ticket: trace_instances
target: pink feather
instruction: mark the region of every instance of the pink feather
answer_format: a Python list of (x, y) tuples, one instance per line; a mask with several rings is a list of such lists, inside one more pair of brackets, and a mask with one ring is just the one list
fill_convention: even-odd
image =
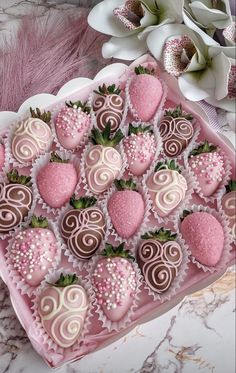
[(0, 110), (7, 110), (16, 111), (22, 103), (31, 96), (40, 93), (56, 93), (63, 84), (73, 78), (78, 76), (82, 76), (92, 78), (100, 68), (104, 66), (109, 62), (102, 59), (101, 52), (101, 47), (106, 39), (106, 36), (99, 34), (88, 26), (87, 21), (87, 13), (83, 12), (82, 16), (76, 19), (68, 18), (64, 19), (53, 16), (49, 16), (45, 19), (36, 18), (31, 16), (23, 18), (17, 33), (15, 39), (10, 42), (5, 41), (5, 46), (0, 53)]

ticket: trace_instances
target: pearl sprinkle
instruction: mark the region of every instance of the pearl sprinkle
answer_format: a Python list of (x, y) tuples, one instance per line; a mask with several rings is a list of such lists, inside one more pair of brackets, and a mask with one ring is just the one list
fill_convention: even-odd
[(191, 167), (196, 176), (197, 175), (198, 175), (205, 178), (207, 184), (211, 184), (216, 181), (221, 182), (222, 178), (225, 173), (224, 168), (224, 163), (223, 158), (220, 154), (216, 152), (211, 152), (213, 153), (205, 153), (194, 156), (193, 155), (190, 157), (191, 161)]
[(145, 133), (140, 133), (137, 135), (133, 133), (131, 135), (124, 139), (124, 143), (127, 155), (130, 159), (130, 165), (135, 164), (133, 163), (137, 161), (143, 163), (144, 163), (152, 159), (153, 161), (156, 148), (156, 145), (154, 135), (149, 132)]
[(69, 107), (63, 107), (60, 111), (57, 116), (55, 126), (63, 132), (62, 136), (66, 137), (75, 138), (77, 134), (82, 132), (86, 129), (89, 128), (90, 122), (90, 114), (88, 114), (82, 111), (80, 107), (78, 109), (75, 105), (73, 108)]

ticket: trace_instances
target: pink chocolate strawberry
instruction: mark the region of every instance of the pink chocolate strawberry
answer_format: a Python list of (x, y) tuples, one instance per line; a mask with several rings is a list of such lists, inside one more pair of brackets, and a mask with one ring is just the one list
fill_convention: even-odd
[(72, 150), (76, 149), (81, 143), (85, 136), (88, 132), (90, 127), (91, 121), (90, 112), (91, 108), (87, 104), (80, 101), (73, 102), (69, 101), (70, 102), (65, 104), (67, 105), (61, 109), (58, 114), (55, 121), (55, 127), (58, 140), (65, 149)]
[(136, 74), (133, 78), (130, 84), (129, 89), (129, 93), (131, 104), (133, 108), (137, 114), (138, 118), (135, 118), (147, 122), (153, 118), (160, 104), (163, 94), (163, 89), (162, 85), (156, 76), (154, 76), (154, 72), (140, 65), (134, 69)]
[(155, 137), (150, 129), (150, 125), (145, 127), (141, 126), (136, 127), (131, 124), (129, 126), (129, 136), (124, 139), (124, 148), (126, 155), (129, 167), (130, 172), (135, 176), (139, 176), (143, 175), (153, 161), (156, 149)]
[(215, 266), (219, 261), (221, 257), (224, 245), (224, 234), (222, 226), (218, 220), (213, 216), (209, 213), (203, 211), (197, 212), (190, 212), (186, 210), (183, 213), (183, 217), (180, 228), (181, 233), (191, 252), (193, 257), (202, 264), (208, 266)]
[(4, 145), (0, 143), (0, 172), (2, 171), (5, 161), (5, 150)]
[(61, 274), (59, 280), (54, 284), (48, 284), (39, 297), (37, 307), (42, 325), (46, 332), (57, 345), (63, 348), (67, 348), (75, 344), (83, 330), (84, 323), (89, 303), (86, 291), (81, 285), (77, 284), (78, 279), (75, 274), (73, 275), (65, 275)]
[(121, 90), (113, 84), (109, 86), (103, 85), (98, 87), (98, 91), (93, 91), (98, 95), (93, 104), (93, 108), (96, 118), (97, 126), (102, 132), (105, 128), (107, 123), (109, 122), (111, 126), (111, 133), (114, 133), (119, 127), (121, 123), (123, 115), (124, 109), (124, 99), (120, 96)]
[(236, 180), (231, 180), (227, 186), (226, 189), (226, 193), (222, 198), (221, 204), (224, 211), (229, 221), (229, 223), (231, 230), (232, 235), (235, 241), (236, 239)]
[(56, 238), (53, 232), (48, 227), (48, 222), (46, 218), (33, 216), (29, 228), (22, 230), (16, 235), (10, 249), (10, 257), (14, 268), (22, 277), (23, 281), (34, 287), (39, 285), (53, 264), (54, 258), (58, 249)]
[(76, 170), (73, 164), (69, 163), (67, 160), (63, 160), (54, 152), (52, 152), (50, 162), (40, 169), (37, 176), (37, 184), (39, 192), (42, 198), (50, 207), (55, 208), (59, 208), (66, 204), (74, 193), (78, 178)]
[(205, 142), (201, 144), (195, 149), (190, 153), (189, 165), (195, 176), (199, 184), (202, 194), (207, 197), (211, 196), (217, 189), (222, 179), (225, 172), (224, 169), (224, 160), (217, 150), (217, 147), (214, 145), (210, 145), (206, 139)]
[(129, 238), (134, 235), (139, 228), (143, 220), (144, 216), (145, 206), (144, 201), (142, 196), (136, 189), (136, 184), (130, 178), (128, 181), (122, 180), (116, 180), (115, 183), (117, 190), (110, 198), (108, 202), (108, 211), (113, 225), (116, 231), (120, 237), (125, 238)]
[(134, 259), (127, 250), (124, 250), (124, 242), (117, 247), (114, 247), (107, 243), (102, 254), (104, 258), (98, 260), (98, 261), (92, 275), (92, 282), (98, 303), (106, 316), (110, 321), (115, 322), (119, 321), (126, 315), (133, 303), (137, 285), (137, 283), (134, 268), (128, 259)]

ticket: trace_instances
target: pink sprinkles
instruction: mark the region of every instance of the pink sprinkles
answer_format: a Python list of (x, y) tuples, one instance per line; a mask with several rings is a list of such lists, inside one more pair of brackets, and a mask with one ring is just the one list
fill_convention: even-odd
[(216, 152), (212, 152), (214, 153), (205, 153), (201, 155), (193, 156), (193, 155), (190, 157), (192, 162), (191, 167), (196, 175), (200, 175), (205, 177), (207, 184), (211, 184), (216, 181), (221, 181), (224, 174), (225, 174), (224, 167), (223, 157)]
[(83, 132), (85, 128), (86, 129), (88, 128), (90, 121), (89, 122), (90, 115), (82, 111), (80, 107), (78, 109), (76, 105), (72, 108), (68, 107), (63, 107), (58, 114), (58, 115), (56, 119), (56, 126), (57, 128), (62, 130), (63, 132), (62, 136), (67, 137), (75, 138), (77, 134)]
[(135, 161), (140, 161), (138, 162), (144, 163), (151, 158), (151, 160), (153, 160), (156, 148), (155, 139), (153, 134), (149, 133), (141, 133), (137, 135), (133, 133), (131, 135), (124, 139), (124, 143), (126, 148), (127, 155), (131, 160), (130, 165), (134, 164)]
[[(98, 263), (96, 268), (92, 276), (92, 281), (99, 304), (104, 306), (108, 309), (106, 310), (115, 309), (123, 304), (122, 300), (128, 296), (133, 297), (135, 296), (136, 284), (135, 272), (132, 267), (132, 266), (127, 260), (122, 258), (118, 261), (115, 261), (109, 258), (105, 260)], [(102, 277), (103, 272), (105, 272), (107, 271), (109, 275), (105, 277)], [(124, 271), (128, 271), (128, 275)]]

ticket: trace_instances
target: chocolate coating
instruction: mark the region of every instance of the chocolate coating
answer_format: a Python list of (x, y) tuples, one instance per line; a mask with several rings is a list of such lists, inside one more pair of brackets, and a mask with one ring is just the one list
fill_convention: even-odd
[(99, 96), (95, 101), (93, 105), (93, 109), (95, 113), (98, 128), (102, 131), (105, 127), (108, 121), (111, 125), (111, 132), (115, 132), (121, 124), (124, 108), (124, 103), (123, 99), (119, 95), (113, 94), (112, 95), (104, 96)]
[(173, 241), (169, 241), (162, 243), (158, 241), (153, 239), (144, 240), (139, 247), (137, 253), (137, 260), (143, 274), (145, 281), (150, 288), (155, 292), (161, 294), (169, 289), (174, 279), (177, 275), (183, 258), (182, 251), (180, 246), (177, 242)]
[(165, 155), (169, 157), (175, 157), (182, 153), (185, 148), (187, 147), (193, 136), (194, 132), (192, 123), (188, 120), (184, 118), (173, 118), (170, 116), (165, 116), (161, 121), (159, 126), (160, 134), (162, 138), (163, 142), (163, 147)]
[(28, 214), (32, 205), (33, 197), (32, 192), (30, 188), (24, 185), (14, 184), (0, 184), (0, 233), (5, 234), (19, 225), (24, 219)]
[(103, 215), (100, 209), (95, 207), (91, 207), (86, 209), (80, 210), (74, 209), (67, 212), (64, 216), (61, 223), (61, 232), (62, 236), (65, 240), (71, 252), (78, 258), (84, 260), (91, 258), (100, 245), (104, 237), (105, 233), (105, 220)]

